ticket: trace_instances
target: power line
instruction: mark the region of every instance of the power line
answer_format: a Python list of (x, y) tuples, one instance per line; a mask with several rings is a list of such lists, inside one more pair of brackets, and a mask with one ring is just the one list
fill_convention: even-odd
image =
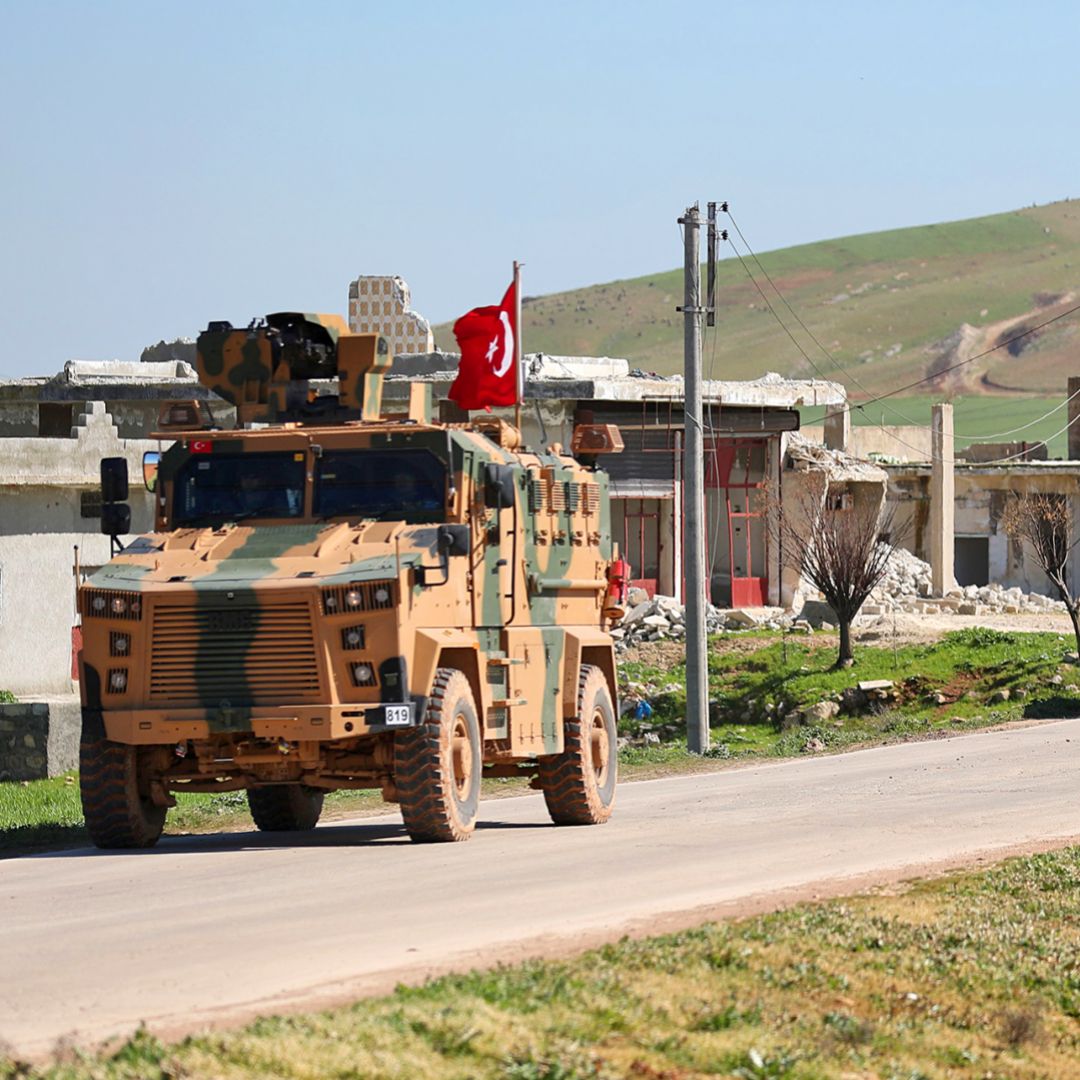
[(965, 435), (957, 434), (953, 437), (970, 442), (984, 441), (988, 442), (1018, 433), (1036, 425), (1040, 423), (1067, 406), (1080, 392), (1080, 388), (1053, 408), (1039, 417), (1019, 427), (1002, 432), (979, 435)]
[[(726, 203), (721, 206), (729, 218), (734, 229), (761, 272), (778, 297), (801, 328), (832, 364), (864, 393), (870, 393), (854, 374), (849, 371), (821, 342), (801, 318), (778, 287), (750, 245)], [(918, 426), (914, 420), (891, 406), (887, 406), (888, 410), (914, 426)]]
[[(837, 369), (850, 379), (859, 389), (869, 393), (859, 379), (828, 351), (801, 318), (778, 287), (750, 245), (726, 203), (721, 205), (751, 257), (780, 300), (806, 334)], [(962, 366), (966, 365), (1039, 330), (1079, 310), (1079, 304), (1034, 326), (1028, 328), (984, 351), (923, 379), (861, 403), (849, 404), (848, 411), (853, 407), (864, 411), (865, 406), (875, 404), (928, 381), (932, 381)], [(986, 435), (953, 435), (966, 441), (989, 441), (1022, 431), (1041, 422), (1061, 409), (1072, 399), (1073, 395), (1035, 420), (1008, 431)], [(912, 426), (925, 427), (891, 406), (885, 406), (891, 412), (905, 420)], [(815, 370), (821, 372), (811, 363)]]
[[(1028, 336), (1052, 324), (1080, 311), (1080, 304), (1077, 304), (1056, 315), (1051, 317), (1012, 336), (983, 351), (956, 363), (942, 370), (856, 405), (860, 409), (905, 392), (925, 383), (939, 379), (943, 376)], [(840, 415), (838, 412), (831, 415)]]

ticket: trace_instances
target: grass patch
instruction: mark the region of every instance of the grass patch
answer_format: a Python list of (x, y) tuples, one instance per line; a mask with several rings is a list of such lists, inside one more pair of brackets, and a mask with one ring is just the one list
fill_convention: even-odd
[[(939, 642), (890, 648), (860, 645), (854, 668), (835, 670), (835, 642), (794, 635), (763, 634), (730, 647), (731, 638), (712, 639), (709, 652), (711, 757), (725, 758), (787, 756), (872, 742), (887, 742), (1020, 720), (1080, 715), (1080, 670), (1062, 659), (1074, 644), (1055, 633), (1005, 633), (981, 627), (949, 632)], [(651, 732), (661, 745), (636, 747), (625, 759), (675, 761), (685, 726), (685, 665), (660, 669), (640, 660), (622, 664), (623, 696), (648, 700), (653, 714), (641, 721), (631, 713), (620, 720), (621, 732), (637, 741)], [(860, 681), (892, 680), (893, 690), (881, 700), (860, 700), (854, 689)], [(833, 701), (840, 709), (835, 716), (808, 718), (804, 709)]]
[(893, 1078), (968, 1076), (1017, 1080), (1075, 1075), (1080, 1042), (1080, 929), (1076, 897), (1080, 882), (1080, 848), (1011, 860), (993, 869), (919, 884), (904, 893), (804, 905), (779, 913), (602, 947), (565, 962), (536, 961), (443, 978), (344, 1008), (315, 1014), (261, 1019), (238, 1031), (191, 1037), (170, 1046), (142, 1031), (114, 1053), (36, 1069), (0, 1061), (0, 1077), (57, 1080), (226, 1077), (457, 1078), (597, 1080), (637, 1077), (683, 1080), (711, 1075), (808, 1080), (839, 1076)]

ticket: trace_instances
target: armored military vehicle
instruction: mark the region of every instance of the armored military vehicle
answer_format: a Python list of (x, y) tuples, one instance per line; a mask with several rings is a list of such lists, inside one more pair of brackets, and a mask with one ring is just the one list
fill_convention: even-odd
[[(172, 440), (152, 479), (155, 530), (119, 547), (131, 525), (125, 460), (102, 462), (103, 526), (119, 553), (78, 587), (83, 642), (79, 660), (83, 713), (80, 783), (87, 828), (98, 847), (125, 848), (154, 845), (177, 793), (245, 790), (255, 825), (264, 831), (314, 827), (328, 790), (374, 788), (400, 807), (408, 834), (416, 841), (461, 841), (475, 829), (482, 776), (531, 776), (558, 824), (597, 824), (609, 819), (616, 787), (616, 682), (608, 619), (618, 616), (625, 575), (612, 546), (606, 475), (556, 448), (526, 451), (515, 427), (492, 417), (469, 423), (433, 422), (428, 387), (413, 385), (400, 413), (383, 412), (383, 380), (392, 359), (384, 337), (350, 333), (338, 317), (280, 313), (241, 329), (213, 322), (196, 343), (199, 378), (235, 409), (235, 427), (218, 428), (200, 404), (176, 404), (163, 417), (161, 437)], [(575, 432), (585, 462), (617, 442), (603, 428)]]

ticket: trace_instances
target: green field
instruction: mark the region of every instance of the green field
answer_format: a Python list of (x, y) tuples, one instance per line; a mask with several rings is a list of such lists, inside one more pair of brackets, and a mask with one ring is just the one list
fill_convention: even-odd
[[(704, 339), (705, 372), (719, 379), (751, 379), (768, 370), (803, 378), (822, 374), (844, 382), (853, 401), (887, 391), (924, 376), (932, 362), (949, 351), (945, 342), (966, 324), (993, 344), (1010, 335), (993, 328), (1001, 321), (1025, 316), (1025, 328), (1077, 302), (1070, 295), (1080, 284), (1080, 204), (1066, 201), (982, 218), (846, 237), (759, 254), (760, 261), (787, 301), (824, 348), (824, 352), (803, 332), (756, 265), (750, 264), (756, 278), (813, 363), (809, 363), (782, 330), (737, 259), (727, 257), (719, 266), (717, 328)], [(525, 300), (523, 342), (527, 351), (626, 357), (634, 367), (669, 375), (682, 370), (682, 318), (674, 309), (682, 300), (682, 270), (675, 270)], [(1008, 392), (1044, 397), (1064, 394), (1067, 375), (1073, 372), (1080, 316), (1067, 318), (1024, 340), (1014, 356), (1005, 348), (963, 369), (963, 379), (935, 389), (957, 393)], [(440, 345), (454, 348), (449, 326), (435, 328)], [(751, 222), (740, 223), (753, 243)]]
[[(1006, 397), (998, 395), (967, 395), (953, 399), (957, 449), (961, 449), (973, 442), (1032, 442), (1047, 441), (1049, 458), (1065, 458), (1067, 454), (1067, 434), (1064, 430), (1068, 417), (1065, 394), (1058, 397)], [(933, 396), (891, 398), (869, 404), (862, 410), (853, 404), (852, 423), (892, 426), (913, 423), (929, 427), (932, 406), (943, 398)], [(803, 426), (820, 424), (826, 410), (822, 408), (800, 409)]]

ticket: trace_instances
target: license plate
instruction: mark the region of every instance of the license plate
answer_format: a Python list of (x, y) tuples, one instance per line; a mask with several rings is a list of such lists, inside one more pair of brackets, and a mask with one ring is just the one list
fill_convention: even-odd
[(385, 717), (384, 721), (387, 726), (403, 726), (411, 724), (411, 705), (387, 705), (385, 708)]

